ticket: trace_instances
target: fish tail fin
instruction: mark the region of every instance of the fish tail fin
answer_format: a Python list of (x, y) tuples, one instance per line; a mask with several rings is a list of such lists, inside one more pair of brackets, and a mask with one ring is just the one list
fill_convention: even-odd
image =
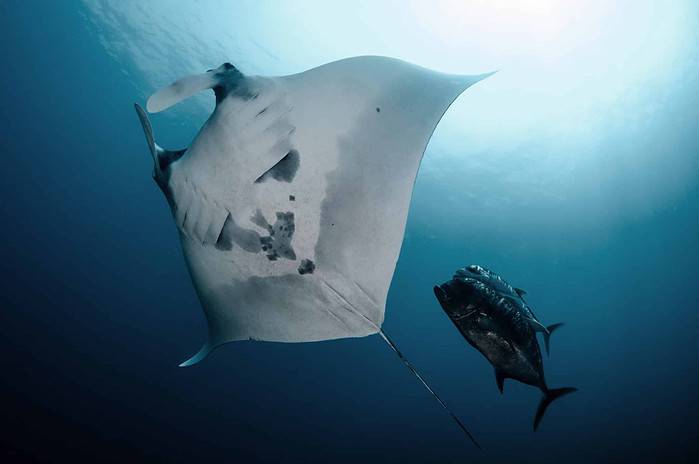
[(579, 389), (572, 387), (563, 387), (565, 388), (550, 389), (545, 391), (544, 395), (541, 400), (538, 406), (535, 417), (533, 427), (535, 431), (538, 427), (549, 405), (555, 400), (563, 396), (576, 391)]
[(477, 441), (459, 418), (448, 407), (411, 363), (407, 359), (382, 329), (379, 329), (379, 333), (382, 338), (400, 359), (403, 363), (432, 395), (446, 412), (449, 413), (452, 418), (466, 435), (474, 444), (477, 448), (482, 449)]
[(546, 327), (547, 331), (543, 333), (544, 342), (547, 355), (550, 355), (550, 336), (553, 332), (555, 330), (564, 325), (563, 323), (556, 323)]

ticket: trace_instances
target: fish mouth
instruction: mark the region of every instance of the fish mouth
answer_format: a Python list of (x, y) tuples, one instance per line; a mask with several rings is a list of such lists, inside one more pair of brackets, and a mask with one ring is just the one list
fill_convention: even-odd
[(472, 284), (478, 281), (468, 278), (461, 278), (457, 279), (453, 279), (440, 285), (433, 286), (433, 291), (438, 301), (444, 310), (450, 313), (456, 313), (461, 312), (463, 308), (471, 304), (474, 296), (473, 294), (474, 290)]
[(476, 306), (467, 302), (459, 292), (458, 283), (451, 281), (444, 284), (432, 287), (436, 297), (444, 311), (452, 321), (456, 322), (469, 317), (479, 310)]
[(436, 285), (432, 288), (437, 299), (441, 305), (445, 309), (449, 309), (453, 304), (454, 292), (453, 292), (449, 282), (440, 285)]

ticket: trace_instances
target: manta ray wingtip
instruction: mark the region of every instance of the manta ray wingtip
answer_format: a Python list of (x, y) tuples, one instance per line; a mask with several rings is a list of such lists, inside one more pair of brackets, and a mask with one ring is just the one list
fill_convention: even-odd
[(185, 361), (180, 364), (179, 363), (179, 367), (188, 367), (198, 363), (201, 361), (211, 352), (212, 348), (210, 344), (206, 342), (197, 353)]
[(157, 147), (154, 140), (153, 132), (152, 127), (147, 114), (144, 110), (138, 103), (134, 103), (134, 107), (137, 114), (146, 138), (147, 144), (152, 156), (155, 158), (157, 157)]
[(472, 76), (473, 80), (473, 84), (474, 84), (483, 80), (499, 72), (499, 70), (494, 70), (494, 71)]
[(139, 118), (146, 117), (147, 120), (145, 109), (144, 111), (143, 107), (140, 104), (136, 103), (134, 103), (134, 108), (137, 113), (139, 117)]

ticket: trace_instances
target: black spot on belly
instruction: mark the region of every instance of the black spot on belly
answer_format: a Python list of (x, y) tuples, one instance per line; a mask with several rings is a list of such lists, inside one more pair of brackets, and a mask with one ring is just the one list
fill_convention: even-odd
[(289, 195), (289, 201), (295, 201), (295, 196), (293, 195)]
[(255, 183), (261, 183), (266, 181), (270, 178), (283, 182), (291, 182), (295, 176), (300, 164), (300, 156), (297, 150), (291, 150), (279, 161), (272, 167), (255, 180)]
[(274, 225), (269, 224), (258, 210), (252, 221), (256, 224), (267, 229), (270, 235), (259, 238), (262, 250), (270, 261), (274, 261), (280, 258), (295, 260), (296, 256), (291, 244), (292, 237), (295, 231), (294, 216), (294, 212), (276, 212), (277, 219)]
[(300, 264), (298, 268), (298, 272), (302, 275), (307, 274), (311, 274), (313, 273), (315, 269), (315, 265), (313, 261), (308, 259), (303, 259)]
[(378, 106), (376, 109), (377, 114), (378, 113), (380, 112), (380, 108)]

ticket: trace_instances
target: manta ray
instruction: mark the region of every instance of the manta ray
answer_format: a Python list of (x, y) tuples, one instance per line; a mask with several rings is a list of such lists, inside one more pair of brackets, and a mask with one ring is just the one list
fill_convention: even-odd
[[(154, 93), (145, 106), (149, 113), (158, 113), (200, 92), (213, 89), (217, 106), (188, 148), (168, 151), (156, 143), (146, 110), (135, 105), (154, 162), (153, 177), (168, 201), (181, 241), (184, 257), (208, 323), (208, 338), (199, 351), (180, 366), (193, 366), (219, 345), (234, 341), (309, 342), (379, 334), (446, 410), (446, 406), (382, 330), (387, 295), (401, 247), (413, 187), (420, 162), (433, 131), (448, 107), (467, 88), (490, 75), (448, 75), (388, 57), (368, 56), (340, 60), (297, 74), (280, 77), (248, 76), (228, 62), (202, 74), (186, 77)], [(473, 438), (456, 416), (452, 416), (469, 437)]]

